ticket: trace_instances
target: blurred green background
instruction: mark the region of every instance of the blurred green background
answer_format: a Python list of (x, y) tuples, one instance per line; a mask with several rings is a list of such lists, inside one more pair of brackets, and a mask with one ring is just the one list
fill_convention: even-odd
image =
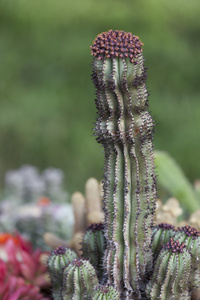
[(71, 192), (78, 189), (83, 190), (86, 179), (92, 175), (101, 180), (103, 172), (103, 155), (101, 147), (96, 143), (92, 128), (95, 121), (94, 89), (90, 77), (92, 60), (89, 47), (97, 34), (112, 28), (131, 32), (139, 36), (144, 44), (145, 64), (149, 67), (148, 88), (150, 92), (150, 110), (156, 122), (155, 148), (168, 151), (173, 158), (179, 163), (190, 180), (193, 181), (200, 176), (200, 161), (199, 157), (200, 141), (200, 90), (199, 86), (200, 72), (200, 0), (130, 0), (103, 0), (99, 1), (89, 0), (12, 0), (0, 0), (0, 181), (2, 187), (5, 170), (17, 168), (26, 163), (38, 166), (41, 170), (51, 166), (63, 169), (66, 175), (66, 188)]

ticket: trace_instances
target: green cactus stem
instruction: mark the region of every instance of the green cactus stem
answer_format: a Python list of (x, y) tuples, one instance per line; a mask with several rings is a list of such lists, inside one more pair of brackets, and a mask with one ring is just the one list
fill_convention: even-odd
[(104, 227), (102, 223), (97, 223), (99, 224), (91, 224), (87, 229), (85, 235), (84, 235), (82, 244), (83, 258), (89, 260), (91, 264), (92, 264), (96, 271), (96, 273), (100, 281), (102, 279), (103, 271), (103, 259), (105, 247), (105, 240), (103, 232)]
[(95, 128), (98, 142), (103, 145), (105, 157), (104, 180), (103, 184), (104, 192), (105, 232), (107, 243), (107, 247), (104, 264), (108, 275), (108, 283), (113, 286), (120, 292), (126, 294), (127, 299), (141, 299), (144, 289), (146, 267), (148, 262), (152, 260), (151, 237), (156, 195), (156, 178), (154, 170), (154, 160), (152, 146), (152, 140), (154, 132), (154, 123), (147, 109), (148, 105), (148, 94), (145, 83), (147, 74), (143, 61), (142, 44), (138, 37), (126, 32), (110, 30), (98, 35), (91, 47), (91, 52), (94, 57), (92, 78), (96, 88), (96, 104), (98, 115)]
[(86, 300), (90, 300), (94, 289), (98, 284), (98, 280), (96, 275), (95, 270), (91, 264), (87, 260), (79, 259), (75, 259), (66, 267), (63, 273), (63, 279), (62, 300), (81, 300), (85, 299)]
[(93, 295), (92, 300), (119, 300), (120, 298), (119, 299), (119, 294), (116, 289), (115, 289), (111, 286), (104, 286), (101, 285), (97, 286)]
[(180, 242), (184, 242), (185, 245), (186, 243), (187, 248), (191, 254), (192, 258), (191, 259), (192, 263), (191, 283), (191, 287), (192, 289), (196, 289), (200, 287), (200, 231), (199, 231), (195, 228), (194, 228), (187, 225), (186, 226), (177, 228), (177, 232), (175, 238)]
[(172, 225), (165, 223), (160, 223), (153, 228), (152, 237), (152, 250), (155, 258), (159, 253), (159, 252), (163, 246), (163, 244), (166, 244), (169, 240), (171, 238), (176, 234), (175, 227)]
[(151, 279), (147, 286), (147, 294), (151, 300), (158, 300), (156, 299), (165, 300), (189, 300), (191, 296), (190, 293), (190, 285), (191, 263), (191, 256), (188, 250), (187, 251), (187, 246), (183, 243), (179, 243), (179, 241), (175, 241), (171, 238), (163, 248), (160, 253), (158, 257), (155, 265), (153, 274)]
[(60, 300), (61, 298), (61, 288), (63, 280), (63, 271), (66, 266), (72, 261), (77, 258), (77, 256), (75, 252), (62, 246), (61, 246), (52, 252), (48, 259), (48, 268), (50, 275), (53, 288), (53, 296), (55, 300)]

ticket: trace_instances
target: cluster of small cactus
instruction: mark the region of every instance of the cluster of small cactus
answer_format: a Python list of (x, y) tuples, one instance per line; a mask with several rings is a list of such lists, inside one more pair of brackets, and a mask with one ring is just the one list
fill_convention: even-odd
[(51, 254), (48, 264), (54, 290), (58, 287), (59, 291), (54, 299), (89, 299), (94, 300), (99, 299), (132, 300), (146, 299), (185, 300), (190, 299), (192, 290), (200, 286), (199, 265), (199, 232), (188, 226), (176, 229), (172, 226), (167, 224), (161, 224), (154, 227), (155, 208), (157, 193), (152, 140), (154, 133), (154, 123), (148, 111), (148, 94), (145, 83), (147, 74), (143, 61), (142, 44), (137, 36), (121, 31), (110, 30), (97, 36), (91, 48), (94, 57), (92, 78), (96, 88), (96, 105), (98, 113), (95, 129), (98, 142), (102, 144), (105, 156), (103, 191), (104, 225), (90, 225), (83, 238), (82, 247), (82, 258), (72, 258), (68, 263), (69, 255), (66, 259), (62, 257), (68, 250), (61, 247)]

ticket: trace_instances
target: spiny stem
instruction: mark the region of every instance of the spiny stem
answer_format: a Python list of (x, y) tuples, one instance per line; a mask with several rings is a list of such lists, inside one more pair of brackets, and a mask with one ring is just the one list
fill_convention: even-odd
[(91, 48), (94, 57), (93, 66), (93, 79), (96, 89), (98, 116), (96, 126), (97, 141), (103, 145), (105, 156), (104, 193), (104, 206), (106, 229), (106, 236), (108, 244), (105, 257), (105, 264), (108, 273), (109, 283), (113, 284), (122, 293), (124, 289), (141, 297), (141, 290), (144, 290), (145, 274), (147, 263), (152, 258), (151, 247), (151, 231), (155, 207), (156, 189), (156, 179), (154, 171), (154, 163), (152, 147), (152, 140), (154, 128), (154, 124), (150, 115), (147, 111), (148, 103), (148, 95), (145, 84), (146, 70), (143, 63), (142, 44), (136, 36), (122, 31), (110, 31), (98, 35)]

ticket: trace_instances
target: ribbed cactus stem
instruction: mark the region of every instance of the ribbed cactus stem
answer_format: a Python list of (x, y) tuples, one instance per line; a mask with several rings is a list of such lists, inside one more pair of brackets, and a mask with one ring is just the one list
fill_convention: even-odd
[(99, 224), (91, 224), (87, 229), (85, 234), (83, 238), (82, 246), (83, 256), (84, 259), (88, 259), (95, 269), (97, 275), (100, 281), (102, 279), (103, 271), (103, 259), (105, 248), (105, 240), (103, 232), (104, 228), (103, 224), (101, 223), (97, 223)]
[(52, 252), (48, 259), (48, 268), (50, 275), (53, 288), (53, 294), (54, 300), (60, 300), (61, 298), (61, 293), (62, 289), (61, 289), (63, 281), (63, 271), (66, 266), (72, 261), (77, 258), (77, 256), (75, 252), (62, 246), (61, 246)]
[(85, 299), (86, 300), (90, 300), (93, 293), (94, 289), (98, 284), (98, 280), (96, 275), (95, 270), (88, 260), (76, 259), (70, 263), (65, 269), (63, 273), (63, 281), (62, 300), (81, 300)]
[(169, 240), (171, 238), (176, 234), (175, 228), (174, 226), (167, 223), (160, 223), (153, 228), (152, 237), (152, 250), (155, 258), (159, 253), (159, 252), (163, 246), (163, 244), (166, 244)]
[(186, 226), (177, 228), (177, 232), (175, 238), (180, 242), (184, 242), (185, 245), (186, 243), (187, 248), (191, 254), (192, 258), (191, 259), (192, 268), (191, 277), (191, 289), (195, 289), (200, 287), (200, 231), (199, 231), (195, 228), (194, 228), (187, 225)]
[(158, 257), (154, 268), (154, 272), (149, 283), (148, 284), (146, 292), (149, 297), (149, 299), (154, 300), (160, 299), (161, 300), (189, 300), (191, 296), (190, 293), (190, 285), (191, 263), (191, 256), (188, 250), (187, 251), (187, 246), (183, 243), (179, 243), (179, 241), (175, 241), (171, 238), (166, 245), (164, 245)]
[(154, 129), (154, 124), (150, 115), (147, 111), (148, 105), (148, 95), (145, 83), (146, 77), (146, 70), (143, 63), (142, 44), (137, 36), (121, 31), (114, 31), (110, 30), (97, 36), (91, 48), (94, 57), (92, 78), (96, 88), (96, 105), (98, 112), (96, 128), (97, 141), (102, 144), (105, 153), (104, 194), (104, 206), (106, 229), (106, 236), (108, 244), (105, 263), (110, 284), (114, 285), (120, 292), (126, 291), (128, 299), (132, 299), (131, 292), (141, 299), (141, 293), (144, 289), (145, 273), (148, 261), (152, 258), (151, 245), (151, 235), (156, 194), (156, 179), (154, 171), (154, 162), (152, 146), (152, 140)]
[(97, 286), (93, 295), (92, 300), (119, 300), (120, 298), (119, 294), (116, 289), (111, 286), (104, 286), (101, 285)]

